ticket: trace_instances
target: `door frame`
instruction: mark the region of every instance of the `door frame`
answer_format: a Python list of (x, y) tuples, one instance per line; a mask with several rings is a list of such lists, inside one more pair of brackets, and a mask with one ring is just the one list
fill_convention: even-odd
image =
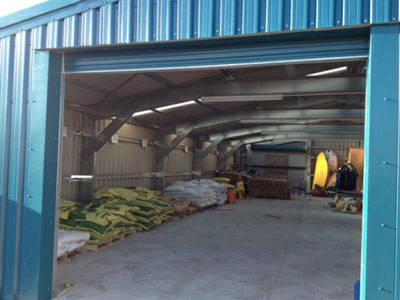
[[(364, 206), (362, 242), (361, 291), (362, 299), (398, 299), (398, 267), (393, 267), (398, 263), (400, 242), (397, 229), (399, 225), (398, 187), (400, 183), (398, 163), (399, 157), (398, 103), (399, 85), (399, 24), (391, 25), (373, 26), (369, 29), (329, 30), (322, 32), (308, 32), (261, 35), (247, 37), (215, 39), (195, 41), (65, 49), (49, 50), (35, 51), (33, 71), (32, 98), (36, 101), (38, 109), (30, 112), (32, 130), (28, 132), (28, 144), (32, 143), (33, 154), (41, 159), (28, 159), (25, 178), (26, 190), (34, 189), (29, 194), (36, 198), (36, 193), (43, 196), (36, 204), (43, 212), (24, 225), (29, 227), (34, 224), (37, 228), (29, 233), (40, 239), (34, 244), (35, 252), (29, 254), (26, 249), (21, 249), (21, 266), (30, 265), (29, 275), (39, 279), (30, 281), (19, 280), (20, 290), (29, 290), (27, 294), (51, 297), (56, 241), (57, 205), (53, 199), (59, 199), (60, 165), (61, 136), (63, 107), (63, 74), (87, 72), (151, 71), (158, 70), (189, 69), (258, 65), (330, 61), (343, 61), (368, 58), (366, 101), (365, 149)], [(383, 179), (389, 183), (389, 189), (384, 189), (378, 185)], [(397, 129), (391, 132), (384, 125), (388, 123)], [(45, 138), (37, 137), (40, 131), (46, 132)], [(388, 147), (386, 152), (379, 148), (378, 144)], [(25, 268), (19, 276), (27, 277)], [(386, 198), (385, 202), (377, 202), (379, 198)], [(392, 75), (388, 81), (387, 69)], [(186, 54), (186, 59), (182, 61), (181, 56)], [(396, 45), (389, 48), (387, 43)], [(37, 125), (32, 120), (39, 120)]]

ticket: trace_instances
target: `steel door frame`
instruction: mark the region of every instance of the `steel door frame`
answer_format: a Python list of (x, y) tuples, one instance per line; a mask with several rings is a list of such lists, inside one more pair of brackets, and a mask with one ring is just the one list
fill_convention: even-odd
[[(399, 222), (398, 189), (400, 182), (398, 163), (399, 159), (398, 117), (399, 113), (398, 97), (399, 83), (399, 25), (372, 26), (370, 37), (372, 45), (368, 45), (369, 37), (358, 36), (356, 40), (354, 34), (344, 38), (343, 31), (339, 34), (341, 42), (348, 41), (348, 45), (358, 45), (349, 50), (342, 46), (347, 43), (340, 43), (335, 47), (335, 40), (325, 40), (323, 45), (320, 38), (315, 38), (314, 42), (320, 44), (311, 56), (309, 51), (313, 38), (307, 40), (312, 34), (301, 33), (302, 38), (289, 33), (280, 35), (280, 39), (275, 39), (270, 35), (252, 37), (256, 43), (249, 44), (250, 39), (245, 37), (237, 38), (233, 44), (223, 41), (184, 42), (183, 45), (191, 46), (186, 68), (216, 67), (250, 63), (247, 57), (243, 58), (243, 51), (249, 50), (257, 52), (257, 64), (261, 65), (315, 61), (364, 59), (369, 56), (365, 141), (366, 158), (365, 163), (365, 188), (366, 194), (364, 207), (361, 285), (363, 299), (398, 299), (398, 270), (399, 242), (397, 227)], [(21, 299), (35, 297), (46, 299), (51, 298), (51, 292), (55, 242), (54, 235), (57, 212), (57, 184), (60, 180), (59, 173), (59, 156), (62, 115), (62, 75), (71, 72), (112, 72), (134, 70), (162, 70), (186, 67), (171, 64), (172, 57), (167, 55), (172, 48), (166, 44), (130, 45), (93, 49), (64, 49), (63, 57), (60, 56), (60, 49), (39, 51), (35, 52), (33, 74), (38, 75), (34, 79), (31, 97), (33, 110), (29, 115), (27, 159), (24, 176), (26, 196), (21, 209), (26, 210), (28, 215), (29, 209), (40, 210), (41, 214), (24, 218), (19, 232), (13, 233), (32, 238), (34, 251), (29, 253), (27, 244), (19, 244), (21, 263), (13, 270), (2, 267), (2, 272), (10, 271), (14, 275), (11, 280), (3, 280), (1, 294), (2, 298), (10, 299), (15, 296)], [(132, 58), (132, 54), (148, 58), (151, 53), (157, 53), (159, 67), (150, 64), (150, 59), (141, 64)], [(272, 51), (274, 46), (282, 50), (282, 45), (289, 45), (293, 46), (283, 59), (276, 52)], [(386, 190), (378, 186), (376, 181), (379, 177), (387, 179), (390, 175), (390, 186)], [(110, 63), (99, 66), (98, 59), (107, 51)], [(388, 147), (388, 156), (376, 145), (380, 143)], [(222, 52), (228, 47), (234, 55), (227, 62), (227, 52)], [(396, 129), (391, 132), (385, 127), (383, 120)], [(175, 44), (177, 50), (186, 51), (190, 49)], [(388, 199), (379, 206), (377, 202), (379, 197)], [(382, 254), (390, 254), (388, 259), (379, 259)], [(388, 81), (387, 70), (393, 75)], [(121, 65), (130, 65), (128, 69), (122, 69)], [(196, 62), (196, 48), (200, 59)], [(354, 43), (363, 39), (365, 43)], [(9, 245), (10, 250), (17, 245)], [(330, 31), (330, 35), (335, 36), (334, 32)], [(390, 132), (382, 134), (384, 130)]]

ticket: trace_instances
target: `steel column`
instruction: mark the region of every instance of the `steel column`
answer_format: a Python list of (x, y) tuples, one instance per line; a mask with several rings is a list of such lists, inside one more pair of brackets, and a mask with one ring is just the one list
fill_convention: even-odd
[(157, 142), (156, 155), (156, 164), (155, 166), (157, 174), (155, 180), (155, 190), (162, 191), (164, 191), (165, 185), (165, 156), (161, 155), (166, 143), (166, 135), (162, 132), (157, 130), (157, 134), (156, 138)]
[(217, 169), (220, 171), (225, 171), (226, 167), (226, 159), (224, 159), (224, 155), (227, 151), (227, 144), (220, 144), (218, 147), (217, 164)]
[(84, 112), (82, 121), (83, 127), (82, 150), (79, 169), (79, 175), (91, 175), (93, 176), (92, 180), (81, 180), (79, 183), (79, 200), (83, 202), (87, 202), (92, 200), (94, 189), (93, 183), (95, 179), (94, 176), (95, 159), (96, 155), (93, 145), (96, 143), (96, 138), (95, 117)]
[(136, 109), (137, 108), (133, 108), (127, 110), (116, 117), (97, 137), (94, 144), (91, 148), (87, 149), (90, 151), (98, 152), (110, 139), (113, 135), (117, 133), (120, 128), (130, 119), (131, 119)]
[[(157, 156), (156, 159), (159, 160), (163, 159), (181, 143), (190, 133), (193, 127), (196, 122), (189, 122), (176, 136), (168, 145), (164, 145), (163, 149), (159, 149), (157, 152)], [(161, 134), (165, 135), (166, 134), (160, 133)]]
[(312, 142), (311, 140), (307, 140), (306, 143), (307, 149), (306, 168), (305, 172), (306, 184), (306, 191), (304, 191), (308, 194), (310, 193), (311, 183), (311, 153), (312, 149), (311, 148)]
[(201, 177), (201, 169), (202, 155), (204, 140), (204, 138), (200, 137), (198, 137), (194, 139), (194, 148), (193, 167), (193, 171), (195, 172), (194, 177), (195, 179)]
[(242, 141), (238, 141), (235, 145), (233, 145), (231, 149), (228, 151), (226, 151), (227, 147), (224, 145), (221, 146), (220, 151), (218, 157), (218, 168), (220, 171), (224, 169), (226, 169), (226, 160), (231, 156), (244, 144)]
[(396, 256), (398, 236), (398, 165), (398, 148), (399, 84), (399, 37), (400, 29), (399, 24), (371, 27), (370, 52), (367, 80), (366, 108), (365, 147), (365, 163), (363, 223), (362, 261), (361, 272), (361, 299), (399, 299), (396, 293), (399, 283), (399, 278), (394, 275), (398, 273), (398, 260)]
[(221, 135), (217, 137), (216, 138), (216, 139), (211, 142), (207, 148), (203, 150), (202, 155), (202, 159), (203, 159), (221, 143), (225, 136)]
[[(19, 236), (15, 245), (9, 244), (8, 248), (14, 248), (16, 253), (19, 257), (19, 264), (14, 266), (14, 270), (10, 270), (5, 274), (7, 281), (14, 278), (13, 284), (14, 288), (13, 294), (3, 294), (1, 299), (50, 299), (52, 294), (54, 247), (55, 228), (57, 223), (57, 199), (59, 199), (57, 178), (59, 171), (59, 152), (61, 140), (60, 124), (62, 119), (63, 104), (60, 96), (61, 92), (61, 77), (62, 55), (47, 51), (34, 53), (32, 89), (29, 100), (26, 142), (24, 146), (26, 164), (24, 177), (23, 192), (19, 201), (21, 201), (20, 232), (14, 232)], [(2, 292), (6, 291), (6, 287), (2, 285)], [(6, 228), (7, 231), (16, 230), (12, 228)], [(11, 258), (6, 256), (4, 258), (8, 260)]]

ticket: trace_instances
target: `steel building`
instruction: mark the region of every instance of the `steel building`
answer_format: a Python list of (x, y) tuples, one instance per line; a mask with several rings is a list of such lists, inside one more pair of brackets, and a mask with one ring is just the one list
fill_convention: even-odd
[[(340, 140), (365, 141), (365, 163), (361, 282), (361, 299), (399, 299), (399, 260), (400, 256), (399, 221), (399, 66), (400, 8), (397, 0), (165, 0), (52, 0), (0, 19), (0, 259), (0, 299), (51, 299), (53, 281), (55, 228), (57, 223), (57, 202), (62, 188), (66, 197), (79, 199), (97, 187), (113, 184), (133, 183), (161, 189), (175, 178), (188, 178), (209, 173), (222, 166), (241, 146), (264, 141), (273, 145), (275, 140), (328, 140), (317, 125), (294, 125), (289, 122), (274, 128), (273, 120), (359, 120), (350, 124), (329, 125), (330, 136)], [(273, 114), (258, 106), (249, 111), (224, 103), (216, 108), (196, 99), (209, 95), (239, 97), (248, 93), (310, 97), (310, 110), (296, 100), (290, 108), (275, 104)], [(112, 144), (104, 145), (127, 121), (142, 128), (127, 128), (120, 138), (132, 143), (123, 155), (128, 159), (133, 150), (138, 157), (131, 167), (123, 163), (118, 166), (127, 172), (112, 172), (113, 164), (109, 160)], [(319, 78), (297, 78), (314, 71), (347, 65), (353, 72), (350, 76)], [(93, 174), (95, 168), (98, 175), (93, 181), (65, 181), (64, 174)], [(182, 106), (175, 115), (155, 108), (189, 101), (197, 108)], [(332, 107), (327, 104), (337, 95), (343, 95), (353, 106)], [(154, 109), (156, 114), (131, 120), (133, 113)], [(260, 82), (257, 74), (271, 77), (270, 85)], [(254, 129), (257, 119), (272, 120)], [(133, 81), (140, 87), (134, 90), (128, 83)], [(280, 79), (267, 74), (285, 73)], [(365, 93), (365, 108), (359, 104)], [(190, 158), (181, 157), (186, 152), (192, 153)], [(269, 72), (255, 71), (266, 66)], [(69, 141), (63, 141), (63, 135), (69, 135)], [(64, 172), (60, 169), (63, 156)], [(316, 100), (311, 95), (323, 95)], [(361, 128), (365, 116), (365, 130)]]

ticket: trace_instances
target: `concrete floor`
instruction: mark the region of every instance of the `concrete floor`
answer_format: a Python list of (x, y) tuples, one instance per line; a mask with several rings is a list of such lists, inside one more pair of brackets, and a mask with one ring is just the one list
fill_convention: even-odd
[(328, 199), (307, 199), (303, 197), (299, 200), (272, 200), (252, 199), (242, 200), (234, 205), (228, 205), (191, 216), (178, 221), (168, 222), (148, 232), (143, 232), (97, 253), (91, 252), (58, 265), (57, 291), (60, 291), (64, 283), (74, 283), (73, 289), (65, 294), (61, 299), (247, 299), (319, 299), (353, 299), (353, 284), (359, 278), (361, 231), (361, 216), (336, 213), (327, 208)]

